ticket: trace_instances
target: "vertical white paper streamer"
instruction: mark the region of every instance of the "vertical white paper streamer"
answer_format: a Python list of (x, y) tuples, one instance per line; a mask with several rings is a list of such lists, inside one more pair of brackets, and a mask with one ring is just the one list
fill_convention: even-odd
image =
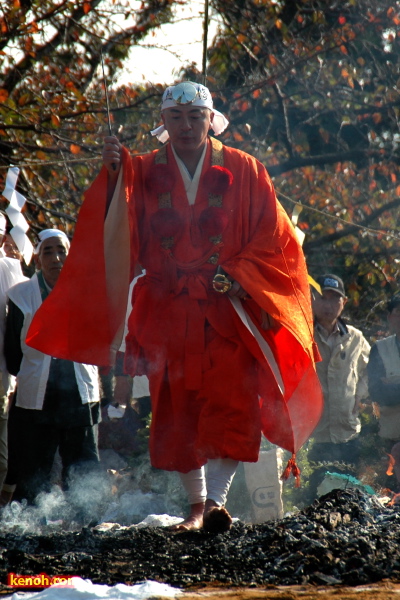
[(15, 189), (20, 171), (18, 167), (10, 167), (7, 173), (5, 187), (2, 193), (9, 201), (9, 205), (5, 211), (13, 226), (10, 233), (18, 248), (24, 258), (25, 263), (28, 265), (32, 259), (33, 247), (29, 239), (26, 234), (29, 228), (27, 221), (21, 213), (22, 209), (27, 199)]

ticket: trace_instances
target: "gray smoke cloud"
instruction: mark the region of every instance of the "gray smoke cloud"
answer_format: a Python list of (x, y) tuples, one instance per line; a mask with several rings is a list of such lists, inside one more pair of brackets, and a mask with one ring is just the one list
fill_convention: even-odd
[(151, 467), (148, 457), (144, 456), (137, 460), (134, 467), (116, 470), (103, 468), (93, 471), (71, 473), (68, 490), (64, 491), (55, 483), (48, 494), (43, 492), (36, 497), (34, 505), (28, 505), (26, 501), (19, 502), (13, 501), (0, 512), (0, 525), (3, 533), (30, 534), (46, 534), (57, 531), (74, 531), (86, 526), (93, 526), (105, 522), (117, 523), (124, 526), (140, 523), (150, 514), (166, 514), (181, 517), (187, 512), (186, 500), (177, 474), (156, 470)]

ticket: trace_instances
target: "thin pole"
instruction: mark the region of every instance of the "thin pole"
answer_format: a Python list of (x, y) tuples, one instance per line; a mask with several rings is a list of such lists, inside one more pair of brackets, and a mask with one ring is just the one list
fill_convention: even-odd
[[(110, 114), (110, 110), (108, 92), (108, 88), (106, 79), (105, 75), (104, 62), (102, 48), (101, 49), (101, 59), (103, 78), (105, 90), (107, 113), (108, 122), (109, 136), (113, 136), (112, 132)], [(112, 166), (113, 171), (116, 171), (116, 164), (112, 162), (111, 168)]]
[(204, 16), (203, 31), (203, 46), (202, 67), (203, 81), (203, 85), (206, 85), (207, 68), (206, 63), (207, 46), (208, 40), (208, 33), (209, 11), (209, 1), (205, 0)]
[(110, 110), (108, 92), (107, 81), (106, 81), (104, 65), (103, 52), (101, 47), (101, 59), (103, 78), (104, 85), (105, 91), (106, 102), (107, 112), (109, 135), (112, 136), (112, 132), (110, 114)]

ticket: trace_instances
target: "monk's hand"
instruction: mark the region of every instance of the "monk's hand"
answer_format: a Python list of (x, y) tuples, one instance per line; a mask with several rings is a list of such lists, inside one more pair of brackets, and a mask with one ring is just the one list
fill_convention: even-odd
[(226, 293), (231, 297), (237, 297), (241, 299), (245, 299), (248, 297), (247, 293), (239, 283), (238, 281), (234, 280), (233, 279), (231, 289)]
[(107, 169), (111, 179), (116, 179), (120, 170), (121, 164), (121, 158), (122, 146), (118, 140), (115, 136), (108, 136), (104, 138), (104, 142), (102, 154), (103, 162), (104, 165)]

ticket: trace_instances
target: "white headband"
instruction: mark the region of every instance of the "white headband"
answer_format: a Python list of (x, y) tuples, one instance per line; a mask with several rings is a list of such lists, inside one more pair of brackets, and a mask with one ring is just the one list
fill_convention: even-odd
[[(173, 107), (181, 105), (189, 105), (207, 108), (213, 111), (214, 115), (212, 123), (212, 129), (217, 136), (226, 129), (229, 123), (222, 113), (213, 108), (213, 102), (211, 94), (207, 87), (197, 83), (187, 81), (179, 83), (175, 86), (170, 86), (165, 90), (162, 98), (161, 111)], [(168, 131), (162, 125), (151, 131), (151, 135), (156, 136), (159, 141), (163, 143), (169, 139)]]
[(41, 231), (38, 235), (40, 241), (36, 246), (33, 252), (37, 255), (39, 252), (43, 241), (49, 238), (53, 237), (57, 237), (63, 240), (66, 244), (67, 248), (71, 247), (69, 239), (66, 234), (62, 231), (57, 229), (47, 229)]

